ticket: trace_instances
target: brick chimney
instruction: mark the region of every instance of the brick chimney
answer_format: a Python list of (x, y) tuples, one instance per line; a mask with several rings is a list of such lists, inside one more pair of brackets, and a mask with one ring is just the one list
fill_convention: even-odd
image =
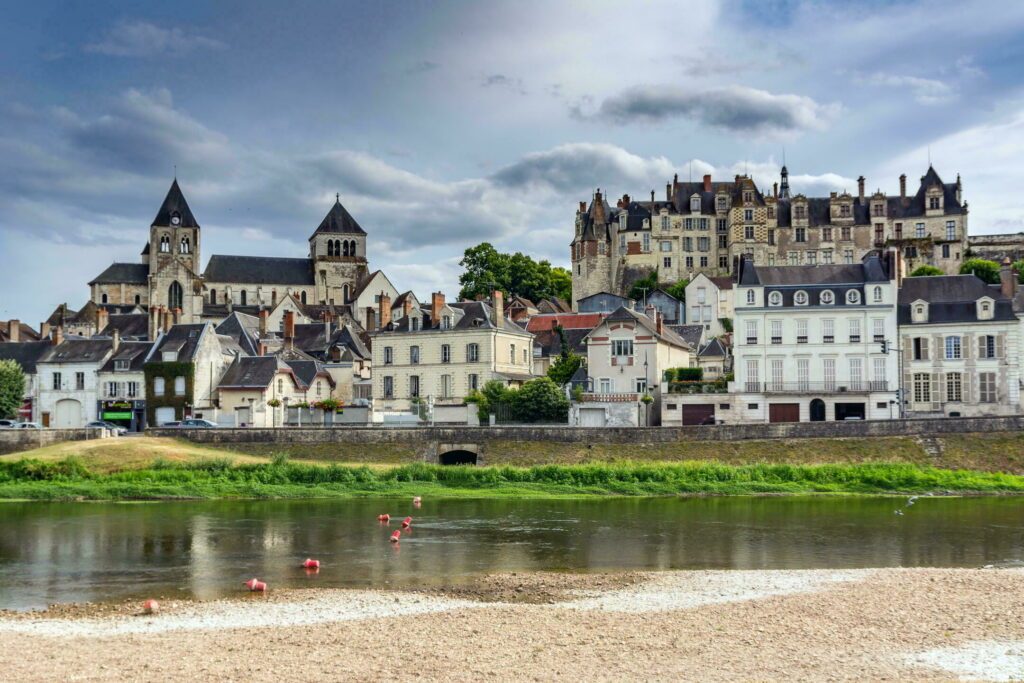
[(411, 319), (414, 309), (414, 302), (411, 294), (404, 299), (403, 305), (403, 315)]
[(175, 307), (173, 310), (173, 321), (175, 325), (182, 323), (182, 309), (179, 307)]
[(372, 306), (365, 309), (365, 330), (368, 332), (376, 330), (376, 313)]
[(1011, 299), (1016, 295), (1017, 280), (1017, 276), (1012, 267), (1009, 257), (1004, 257), (1000, 270), (1000, 289), (1003, 296)]
[(504, 296), (502, 290), (494, 290), (492, 296), (492, 304), (493, 324), (499, 329), (503, 328), (503, 323), (505, 314), (504, 307)]
[(865, 198), (865, 177), (862, 175), (858, 177), (858, 193), (859, 199), (863, 202)]
[(163, 320), (163, 328), (165, 332), (169, 332), (173, 324), (173, 320), (171, 311), (161, 306), (161, 312)]
[(778, 182), (774, 182), (773, 185), (773, 197), (778, 198)]
[(666, 201), (671, 201), (672, 199), (672, 187), (671, 183), (666, 183)]
[(285, 312), (284, 317), (284, 337), (285, 345), (290, 348), (294, 346), (295, 328), (295, 312), (290, 310)]
[[(440, 325), (441, 311), (445, 304), (445, 295), (441, 292), (436, 292), (431, 294), (431, 311), (430, 315), (432, 327)], [(597, 193), (598, 199), (600, 199), (600, 192)]]
[(322, 315), (324, 323), (325, 344), (329, 343), (331, 338), (332, 330), (332, 316), (331, 311), (325, 310)]
[(585, 201), (580, 201), (579, 204), (579, 213), (583, 214), (587, 213), (587, 206)]
[(712, 192), (712, 178), (711, 174), (705, 174), (703, 177), (703, 192)]
[(58, 325), (52, 328), (51, 342), (53, 346), (57, 346), (64, 342), (64, 334), (63, 325)]
[(111, 333), (111, 340), (112, 352), (115, 353), (118, 351), (121, 341), (120, 331), (116, 328), (114, 328)]
[(598, 225), (604, 224), (606, 221), (606, 217), (603, 200), (603, 196), (599, 188), (595, 191), (594, 204), (594, 223)]
[(109, 312), (103, 307), (97, 309), (96, 318), (96, 333), (98, 334), (106, 328), (109, 322)]
[(906, 174), (901, 174), (899, 178), (900, 188), (900, 199), (906, 199)]
[(661, 336), (664, 334), (664, 319), (662, 314), (660, 310), (655, 313), (656, 330), (658, 335)]
[(267, 336), (268, 322), (269, 314), (269, 310), (265, 309), (261, 309), (259, 312), (259, 335), (261, 339)]
[(11, 319), (8, 323), (8, 337), (10, 342), (20, 342), (20, 321), (16, 319)]
[(381, 291), (379, 298), (379, 314), (381, 329), (386, 329), (391, 324), (392, 318), (391, 297)]
[(40, 325), (40, 339), (44, 340), (50, 336), (51, 328), (50, 324), (47, 322), (41, 322)]

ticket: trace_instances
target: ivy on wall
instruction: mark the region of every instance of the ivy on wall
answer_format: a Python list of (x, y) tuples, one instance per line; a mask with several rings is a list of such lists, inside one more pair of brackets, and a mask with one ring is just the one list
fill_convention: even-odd
[[(193, 404), (194, 384), (194, 364), (187, 362), (177, 361), (175, 362), (155, 362), (147, 363), (144, 367), (146, 402), (147, 423), (154, 426), (156, 422), (155, 415), (156, 409), (160, 407), (175, 407), (175, 419), (182, 419), (184, 415), (184, 408), (186, 404)], [(184, 395), (172, 394), (175, 379), (179, 377), (185, 377), (185, 390)], [(164, 396), (155, 396), (153, 384), (155, 378), (163, 378), (165, 382), (165, 389)]]

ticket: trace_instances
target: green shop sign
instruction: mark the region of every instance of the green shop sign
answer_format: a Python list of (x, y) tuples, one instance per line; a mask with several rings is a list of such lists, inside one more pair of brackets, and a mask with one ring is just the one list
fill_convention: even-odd
[(132, 420), (132, 412), (102, 412), (102, 418), (108, 420)]

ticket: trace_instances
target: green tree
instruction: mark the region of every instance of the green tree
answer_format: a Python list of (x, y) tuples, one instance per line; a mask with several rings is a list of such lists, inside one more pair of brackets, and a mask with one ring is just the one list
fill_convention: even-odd
[(547, 376), (527, 381), (519, 390), (515, 391), (511, 399), (512, 413), (517, 420), (524, 422), (553, 421), (565, 422), (568, 418), (569, 401), (560, 387)]
[(664, 291), (680, 301), (685, 302), (685, 288), (689, 283), (689, 279), (682, 279), (667, 287), (663, 287)]
[(1019, 284), (1024, 284), (1024, 260), (1020, 260), (1013, 263), (1012, 268), (1017, 274)]
[(650, 274), (635, 281), (627, 294), (628, 298), (641, 302), (645, 301), (645, 296), (659, 286), (658, 281), (658, 275), (656, 271), (652, 271)]
[(910, 277), (939, 276), (944, 274), (942, 270), (936, 267), (928, 265), (922, 265), (915, 269), (910, 275)]
[(25, 377), (22, 369), (14, 360), (0, 360), (0, 418), (16, 418), (23, 401), (25, 385)]
[(474, 247), (467, 248), (460, 263), (464, 270), (459, 279), (461, 287), (458, 297), (466, 299), (489, 296), (496, 287), (507, 296), (521, 296), (535, 302), (554, 295), (567, 301), (572, 301), (571, 284), (571, 274), (564, 268), (553, 267), (547, 260), (536, 261), (521, 252), (510, 254), (499, 252), (492, 244), (484, 242)]
[(963, 263), (960, 269), (960, 274), (973, 274), (980, 278), (989, 284), (998, 284), (1000, 281), (1000, 266), (996, 262), (978, 258), (968, 260)]
[(564, 330), (560, 325), (555, 327), (561, 343), (561, 351), (559, 356), (548, 369), (547, 376), (560, 387), (566, 385), (584, 362), (584, 358), (571, 350)]

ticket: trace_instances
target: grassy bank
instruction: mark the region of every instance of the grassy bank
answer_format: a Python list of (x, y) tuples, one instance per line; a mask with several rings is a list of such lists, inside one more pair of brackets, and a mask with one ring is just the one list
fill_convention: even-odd
[(235, 464), (226, 459), (179, 463), (162, 460), (144, 468), (99, 473), (76, 459), (47, 462), (29, 459), (0, 461), (0, 498), (48, 500), (75, 499), (105, 500), (132, 499), (310, 497), (361, 497), (420, 495), (455, 497), (613, 495), (756, 494), (769, 493), (1024, 493), (1024, 476), (942, 469), (895, 463), (848, 465), (730, 465), (716, 462), (591, 464), (520, 467), (445, 467), (421, 464), (390, 467), (323, 465), (291, 462), (281, 458), (272, 462)]

